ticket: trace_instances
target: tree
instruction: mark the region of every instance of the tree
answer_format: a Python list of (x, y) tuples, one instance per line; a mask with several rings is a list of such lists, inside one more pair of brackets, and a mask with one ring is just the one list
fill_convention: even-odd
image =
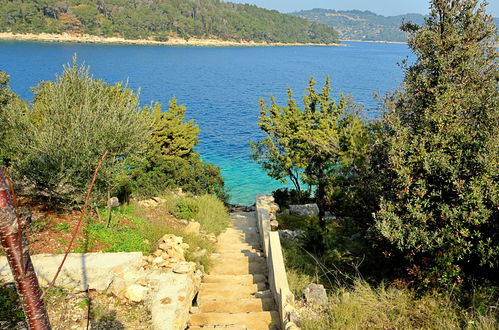
[(308, 94), (303, 99), (304, 107), (302, 111), (293, 99), (292, 91), (289, 91), (288, 107), (278, 107), (273, 99), (271, 108), (267, 109), (262, 101), (262, 111), (258, 124), (267, 137), (256, 143), (252, 144), (253, 158), (261, 164), (271, 177), (284, 181), (285, 176), (291, 177), (293, 182), (301, 180), (311, 186), (315, 187), (315, 197), (319, 210), (319, 219), (322, 229), (326, 228), (325, 215), (328, 204), (327, 197), (330, 192), (330, 188), (340, 168), (352, 163), (356, 158), (360, 148), (365, 148), (367, 131), (364, 122), (357, 114), (356, 105), (340, 93), (340, 100), (333, 100), (330, 95), (331, 89), (328, 77), (322, 91), (318, 93), (315, 88), (316, 82), (311, 77), (307, 90)]
[(174, 97), (169, 103), (168, 111), (164, 111), (159, 103), (145, 109), (145, 113), (152, 122), (152, 133), (148, 143), (147, 150), (144, 157), (133, 164), (130, 178), (127, 178), (128, 183), (139, 195), (152, 196), (174, 188), (182, 188), (195, 195), (208, 194), (215, 195), (225, 202), (228, 198), (224, 186), (224, 182), (219, 168), (202, 160), (194, 148), (199, 142), (198, 137), (199, 129), (193, 120), (185, 121), (186, 107), (178, 104)]
[(492, 279), (499, 266), (498, 152), (499, 136), (498, 72), (495, 28), (486, 12), (486, 4), (475, 0), (460, 0), (454, 1), (432, 0), (430, 15), (423, 26), (407, 23), (402, 28), (410, 34), (409, 43), (417, 58), (415, 63), (405, 67), (404, 89), (387, 99), (384, 120), (386, 155), (386, 175), (393, 178), (385, 188), (379, 211), (376, 215), (376, 227), (379, 234), (405, 256), (411, 264), (409, 271), (425, 284), (448, 284), (487, 278)]
[(120, 84), (110, 85), (100, 80), (93, 79), (90, 75), (87, 67), (78, 65), (75, 60), (72, 66), (65, 67), (61, 76), (57, 76), (56, 81), (42, 82), (35, 90), (34, 101), (31, 108), (19, 119), (21, 128), (15, 133), (14, 147), (18, 155), (13, 163), (20, 180), (33, 184), (36, 192), (55, 198), (60, 198), (72, 201), (81, 201), (84, 196), (88, 180), (92, 175), (95, 165), (105, 150), (109, 153), (100, 173), (96, 188), (102, 193), (112, 189), (118, 175), (127, 170), (130, 160), (144, 152), (150, 132), (150, 122), (142, 113), (137, 96), (129, 89)]

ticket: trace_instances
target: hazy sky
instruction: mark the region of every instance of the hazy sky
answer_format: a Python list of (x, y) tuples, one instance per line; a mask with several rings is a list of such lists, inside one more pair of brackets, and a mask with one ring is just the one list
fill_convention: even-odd
[[(232, 2), (256, 4), (255, 5), (270, 9), (275, 9), (285, 13), (295, 11), (306, 9), (319, 8), (342, 10), (358, 9), (363, 10), (369, 10), (382, 15), (394, 15), (410, 13), (428, 14), (429, 0), (228, 0)], [(495, 17), (499, 17), (499, 0), (489, 0), (489, 10)]]

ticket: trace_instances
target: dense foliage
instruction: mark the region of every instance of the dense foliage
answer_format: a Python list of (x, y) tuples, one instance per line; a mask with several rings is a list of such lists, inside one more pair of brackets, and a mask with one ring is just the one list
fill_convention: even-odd
[(215, 195), (226, 202), (228, 198), (224, 188), (224, 182), (218, 167), (201, 160), (200, 156), (194, 149), (198, 142), (199, 127), (192, 121), (185, 122), (186, 107), (178, 105), (176, 99), (171, 99), (168, 111), (163, 110), (161, 104), (157, 104), (152, 107), (146, 109), (153, 121), (152, 133), (147, 149), (145, 157), (135, 163), (128, 185), (139, 194), (146, 195), (162, 192), (170, 188), (182, 188), (194, 194), (200, 194), (207, 193)]
[(34, 33), (46, 32), (51, 33), (84, 33), (106, 37), (119, 36), (131, 39), (153, 39), (165, 42), (170, 36), (178, 36), (187, 39), (191, 37), (212, 37), (220, 39), (292, 43), (293, 42), (333, 43), (338, 41), (338, 35), (334, 29), (322, 24), (264, 9), (251, 5), (228, 3), (217, 0), (168, 0), (138, 1), (110, 0), (106, 1), (88, 0), (46, 0), (42, 1), (9, 0), (0, 2), (0, 31), (7, 31), (25, 33), (29, 32)]
[(64, 68), (64, 72), (53, 81), (44, 81), (34, 89), (34, 100), (32, 104), (19, 100), (7, 87), (7, 75), (1, 73), (2, 83), (0, 91), (2, 124), (0, 151), (4, 165), (12, 166), (17, 183), (29, 194), (49, 197), (55, 201), (81, 201), (100, 157), (107, 150), (108, 155), (97, 177), (96, 190), (103, 198), (110, 194), (118, 194), (122, 201), (134, 194), (146, 197), (160, 194), (170, 189), (182, 188), (195, 194), (211, 194), (227, 199), (219, 167), (202, 161), (194, 149), (199, 131), (192, 121), (184, 122), (185, 106), (177, 106), (176, 99), (172, 100), (168, 111), (163, 112), (160, 103), (150, 107), (140, 107), (138, 95), (120, 83), (111, 85), (92, 77), (87, 67), (78, 65), (74, 59), (73, 64)]
[(315, 88), (315, 82), (312, 78), (307, 89), (307, 95), (303, 98), (304, 107), (302, 111), (293, 98), (292, 90), (289, 90), (288, 106), (284, 107), (278, 106), (273, 98), (269, 109), (262, 100), (261, 105), (262, 109), (259, 123), (260, 129), (267, 135), (261, 141), (251, 144), (254, 159), (261, 164), (271, 177), (284, 181), (288, 178), (294, 183), (299, 192), (301, 180), (315, 189), (315, 199), (319, 207), (319, 219), (322, 227), (325, 228), (324, 217), (328, 202), (327, 197), (332, 186), (331, 178), (335, 177), (341, 165), (345, 166), (356, 163), (358, 156), (362, 150), (366, 148), (366, 130), (363, 120), (357, 115), (355, 105), (341, 93), (339, 101), (332, 98), (329, 77), (322, 90), (318, 93)]
[(424, 24), (424, 16), (419, 14), (411, 14), (392, 16), (387, 16), (379, 15), (369, 11), (351, 10), (346, 11), (323, 9), (313, 9), (292, 13), (294, 15), (334, 27), (339, 33), (342, 40), (386, 41), (394, 41), (403, 42), (407, 40), (407, 34), (399, 28), (404, 21), (409, 21), (420, 24)]
[(424, 26), (405, 24), (404, 29), (410, 33), (409, 45), (417, 57), (416, 62), (405, 68), (404, 90), (392, 96), (386, 103), (387, 110), (383, 122), (385, 132), (383, 144), (386, 149), (386, 173), (390, 180), (385, 183), (380, 209), (376, 216), (376, 224), (379, 234), (395, 246), (411, 263), (410, 273), (423, 282), (450, 284), (490, 277), (498, 272), (499, 264), (499, 190), (498, 181), (499, 111), (498, 72), (495, 27), (486, 13), (484, 4), (479, 5), (477, 0), (448, 1), (434, 0), (431, 4), (431, 13)]
[[(352, 126), (331, 125), (302, 116), (292, 100), (284, 110), (274, 105), (262, 115), (260, 126), (268, 137), (254, 147), (255, 157), (274, 178), (281, 179), (294, 165), (305, 182), (311, 170), (306, 167), (321, 165), (321, 159), (325, 160), (326, 207), (339, 219), (318, 227), (310, 218), (298, 229), (305, 229), (303, 244), (310, 251), (321, 242), (325, 248), (321, 255), (327, 264), (337, 269), (345, 259), (355, 265), (370, 265), (368, 272), (380, 274), (386, 278), (400, 277), (420, 288), (459, 286), (466, 288), (483, 285), (497, 286), (499, 259), (499, 188), (498, 184), (499, 106), (497, 51), (497, 33), (491, 17), (485, 13), (486, 4), (475, 0), (446, 1), (432, 0), (430, 14), (423, 26), (408, 22), (403, 27), (409, 38), (409, 45), (417, 57), (413, 64), (404, 63), (405, 79), (400, 91), (386, 96), (383, 117), (365, 124), (357, 123), (358, 118), (341, 115), (334, 123), (351, 120)], [(315, 198), (321, 204), (320, 180), (314, 180)], [(336, 149), (341, 140), (349, 142), (342, 148)], [(308, 105), (313, 89), (303, 104)], [(297, 219), (285, 218), (296, 225)], [(314, 149), (314, 141), (322, 142)], [(304, 153), (311, 157), (301, 158)]]

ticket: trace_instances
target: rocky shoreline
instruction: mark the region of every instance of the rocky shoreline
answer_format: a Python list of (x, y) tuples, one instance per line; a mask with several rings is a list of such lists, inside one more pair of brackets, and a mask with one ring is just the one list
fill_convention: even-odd
[(133, 40), (120, 37), (103, 37), (85, 34), (79, 35), (65, 33), (61, 34), (53, 34), (45, 33), (35, 34), (31, 33), (21, 34), (9, 32), (0, 32), (0, 40), (30, 41), (47, 42), (74, 43), (116, 44), (151, 45), (176, 46), (220, 47), (254, 47), (277, 46), (322, 46), (326, 47), (335, 46), (345, 46), (341, 44), (327, 44), (305, 43), (269, 43), (249, 41), (236, 41), (213, 39), (205, 39), (191, 38), (188, 40), (176, 37), (171, 37), (166, 41), (160, 41), (145, 39), (139, 39)]

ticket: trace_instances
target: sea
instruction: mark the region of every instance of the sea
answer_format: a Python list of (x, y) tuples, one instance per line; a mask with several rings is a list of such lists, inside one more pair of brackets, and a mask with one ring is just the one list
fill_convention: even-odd
[(380, 115), (380, 101), (375, 95), (382, 96), (399, 88), (403, 78), (402, 61), (414, 59), (406, 44), (354, 42), (343, 42), (344, 46), (338, 47), (196, 47), (54, 43), (10, 41), (0, 41), (0, 70), (6, 71), (11, 77), (10, 83), (12, 90), (25, 99), (33, 100), (32, 88), (38, 85), (40, 81), (54, 80), (56, 75), (62, 73), (63, 65), (70, 64), (75, 53), (79, 62), (88, 65), (93, 76), (110, 83), (127, 82), (129, 87), (139, 91), (142, 105), (157, 101), (165, 104), (173, 97), (188, 108), (186, 117), (195, 121), (200, 128), (200, 144), (196, 147), (203, 159), (220, 167), (231, 197), (230, 202), (235, 204), (250, 205), (254, 203), (256, 194), (270, 193), (274, 190), (287, 185), (272, 179), (250, 157), (249, 142), (255, 142), (263, 137), (257, 124), (260, 111), (259, 101), (262, 97), (269, 102), (270, 96), (274, 96), (279, 104), (286, 105), (288, 87), (293, 89), (297, 102), (301, 101), (310, 77), (314, 77), (320, 89), (328, 75), (332, 79), (333, 95), (338, 96), (340, 92), (352, 97), (353, 101), (363, 105), (367, 116), (372, 118)]

